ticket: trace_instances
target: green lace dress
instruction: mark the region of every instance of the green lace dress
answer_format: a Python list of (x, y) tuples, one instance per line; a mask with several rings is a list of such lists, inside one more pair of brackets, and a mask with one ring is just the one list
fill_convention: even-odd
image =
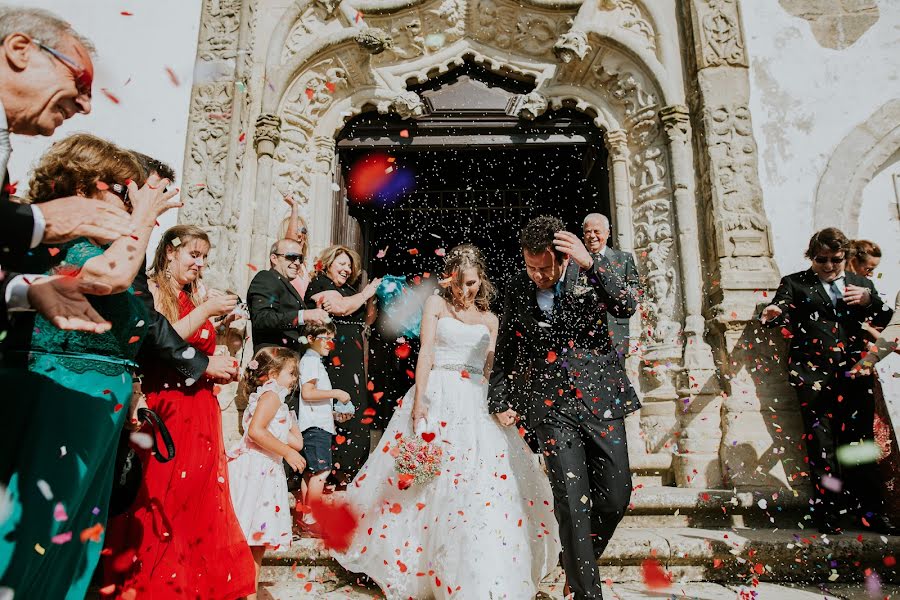
[[(15, 396), (14, 402), (34, 402), (36, 418), (29, 422), (23, 450), (8, 487), (9, 515), (0, 515), (0, 585), (12, 588), (16, 598), (54, 598), (83, 599), (101, 553), (117, 445), (127, 415), (132, 388), (133, 360), (144, 336), (147, 313), (143, 303), (130, 289), (123, 293), (90, 299), (96, 310), (113, 324), (110, 331), (100, 335), (60, 330), (37, 315), (28, 363), (29, 374), (21, 389), (3, 391)], [(86, 261), (105, 252), (83, 238), (68, 243), (62, 268), (75, 270), (83, 266)]]

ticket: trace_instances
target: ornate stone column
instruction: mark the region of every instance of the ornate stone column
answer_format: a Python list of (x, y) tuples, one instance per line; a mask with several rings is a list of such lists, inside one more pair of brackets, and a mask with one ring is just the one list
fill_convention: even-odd
[(743, 38), (738, 0), (687, 0), (683, 4), (689, 39), (687, 45), (695, 77), (690, 79), (690, 110), (699, 133), (697, 137), (699, 205), (702, 216), (705, 265), (708, 271), (706, 314), (717, 334), (714, 339), (726, 393), (722, 415), (721, 465), (726, 486), (740, 488), (781, 487), (785, 485), (784, 456), (800, 439), (792, 398), (774, 359), (780, 346), (755, 325), (756, 312), (778, 285), (779, 277), (772, 256), (769, 226), (763, 207), (756, 148), (750, 117), (748, 60)]
[(703, 287), (697, 206), (694, 192), (692, 160), (690, 151), (691, 129), (688, 108), (682, 105), (662, 107), (659, 112), (668, 143), (678, 236), (679, 261), (683, 280), (685, 319), (685, 338), (684, 367), (679, 382), (677, 410), (680, 428), (679, 439), (673, 457), (673, 470), (678, 487), (717, 488), (722, 482), (718, 451), (721, 437), (720, 421), (721, 397), (711, 348), (705, 339), (705, 320), (702, 315), (702, 295)]
[(281, 119), (278, 115), (270, 113), (263, 113), (257, 117), (254, 143), (257, 155), (257, 165), (256, 182), (253, 205), (253, 224), (250, 254), (251, 262), (261, 269), (268, 268), (268, 240), (269, 220), (271, 212), (269, 202), (273, 187), (273, 158), (277, 147), (280, 141)]
[(629, 185), (628, 164), (628, 141), (627, 132), (623, 130), (614, 130), (609, 132), (603, 137), (611, 160), (612, 184), (611, 188), (616, 214), (616, 238), (617, 246), (621, 251), (633, 252), (632, 207), (631, 190)]

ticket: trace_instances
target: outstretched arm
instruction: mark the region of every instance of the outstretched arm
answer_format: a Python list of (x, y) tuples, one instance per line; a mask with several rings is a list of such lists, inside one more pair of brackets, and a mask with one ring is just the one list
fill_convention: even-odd
[(443, 299), (438, 296), (430, 296), (426, 302), (423, 311), (420, 336), (421, 344), (416, 366), (414, 403), (412, 409), (413, 428), (420, 418), (427, 418), (427, 407), (424, 400), (434, 360), (434, 346), (437, 324), (440, 314), (443, 309)]

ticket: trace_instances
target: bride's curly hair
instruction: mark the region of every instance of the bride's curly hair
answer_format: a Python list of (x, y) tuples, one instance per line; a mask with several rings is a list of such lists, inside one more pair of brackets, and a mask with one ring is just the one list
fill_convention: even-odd
[(452, 305), (454, 301), (452, 290), (454, 284), (461, 290), (463, 286), (463, 272), (467, 269), (473, 268), (477, 271), (481, 284), (474, 301), (476, 308), (481, 311), (490, 311), (490, 303), (496, 295), (496, 289), (487, 276), (487, 268), (481, 252), (477, 247), (471, 244), (462, 244), (451, 249), (446, 255), (443, 272), (443, 277), (448, 285), (442, 285), (439, 292), (441, 297)]

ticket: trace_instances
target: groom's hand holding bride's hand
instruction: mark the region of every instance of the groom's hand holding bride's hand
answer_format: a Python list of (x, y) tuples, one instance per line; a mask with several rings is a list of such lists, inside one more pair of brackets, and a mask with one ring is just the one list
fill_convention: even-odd
[(505, 411), (498, 413), (494, 413), (494, 416), (497, 420), (502, 426), (507, 427), (514, 424), (518, 418), (518, 414), (512, 409), (509, 409)]

